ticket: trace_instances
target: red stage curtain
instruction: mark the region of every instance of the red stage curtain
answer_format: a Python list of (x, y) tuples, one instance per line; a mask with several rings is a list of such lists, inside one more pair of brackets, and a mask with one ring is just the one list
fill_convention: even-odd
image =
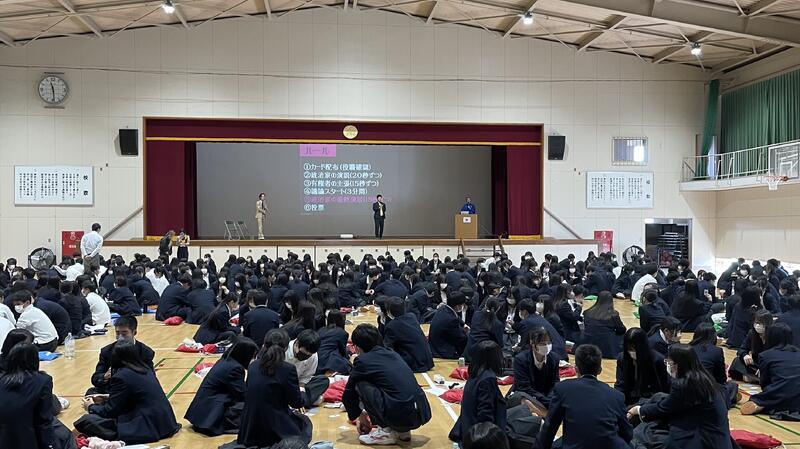
[(169, 230), (185, 229), (190, 236), (196, 236), (196, 150), (194, 142), (185, 142), (157, 141), (148, 143), (145, 166), (147, 188), (146, 195), (147, 207), (145, 213), (145, 225), (148, 235), (163, 235)]
[(540, 147), (528, 146), (512, 146), (506, 148), (506, 164), (507, 182), (508, 231), (510, 235), (542, 235), (541, 221), (543, 208), (542, 195), (542, 178), (543, 174), (542, 155)]
[(493, 234), (498, 235), (508, 235), (507, 204), (507, 175), (506, 161), (507, 155), (507, 147), (503, 146), (494, 146), (492, 149), (491, 164), (492, 162), (491, 174), (492, 178), (491, 182), (492, 188), (492, 218)]

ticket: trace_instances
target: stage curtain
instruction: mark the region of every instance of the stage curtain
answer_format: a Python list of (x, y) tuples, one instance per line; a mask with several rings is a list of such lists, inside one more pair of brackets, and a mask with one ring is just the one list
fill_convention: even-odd
[(491, 168), (492, 184), (492, 218), (493, 234), (498, 235), (508, 235), (507, 207), (507, 172), (506, 165), (507, 151), (505, 146), (492, 146)]
[(149, 235), (162, 235), (171, 229), (177, 231), (183, 227), (192, 238), (196, 236), (196, 156), (195, 144), (191, 142), (148, 142), (145, 166), (147, 189), (146, 198), (145, 227)]
[(541, 227), (542, 195), (542, 155), (540, 147), (526, 146), (509, 146), (506, 151), (507, 212), (508, 230), (509, 235), (542, 235)]

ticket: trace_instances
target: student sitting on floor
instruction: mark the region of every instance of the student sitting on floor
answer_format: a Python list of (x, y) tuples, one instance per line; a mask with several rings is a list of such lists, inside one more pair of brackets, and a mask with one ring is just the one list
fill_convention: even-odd
[(667, 392), (669, 388), (669, 383), (665, 367), (664, 356), (650, 347), (645, 331), (640, 328), (629, 328), (623, 338), (623, 350), (617, 358), (615, 389), (625, 394), (625, 405), (633, 405), (660, 392)]
[(285, 359), (287, 363), (295, 366), (299, 381), (300, 389), (303, 395), (303, 407), (310, 408), (321, 403), (321, 397), (329, 386), (330, 382), (326, 376), (319, 376), (315, 375), (319, 361), (319, 357), (318, 353), (320, 346), (320, 341), (319, 336), (314, 330), (309, 329), (301, 331), (296, 339), (291, 340), (286, 350)]
[(499, 306), (496, 297), (488, 297), (480, 308), (473, 314), (464, 354), (468, 363), (471, 359), (471, 351), (479, 344), (484, 341), (495, 341), (502, 349), (504, 342), (504, 332), (505, 326), (497, 317), (497, 310)]
[(62, 283), (60, 287), (61, 297), (59, 303), (67, 312), (70, 318), (70, 333), (76, 338), (82, 338), (84, 335), (84, 325), (92, 325), (92, 316), (87, 300), (81, 296), (77, 294), (75, 282), (67, 281)]
[(662, 319), (658, 327), (651, 329), (648, 341), (651, 348), (660, 354), (662, 358), (666, 358), (669, 346), (675, 343), (680, 343), (681, 335), (681, 322), (676, 318), (669, 316)]
[(462, 449), (509, 449), (509, 441), (503, 429), (490, 422), (482, 422), (472, 426), (463, 437), (461, 444)]
[(594, 344), (602, 350), (603, 358), (610, 359), (615, 359), (622, 349), (622, 336), (626, 331), (626, 327), (622, 322), (619, 313), (614, 309), (613, 298), (612, 294), (608, 290), (604, 290), (599, 293), (595, 305), (584, 312), (584, 327), (583, 342)]
[(238, 432), (237, 443), (246, 447), (268, 447), (285, 439), (298, 438), (307, 444), (311, 441), (312, 425), (308, 417), (293, 411), (289, 408), (300, 409), (303, 405), (303, 398), (298, 381), (298, 376), (296, 368), (285, 361), (285, 355), (290, 343), (288, 336), (282, 329), (275, 329), (268, 332), (264, 339), (264, 343), (257, 360), (249, 365), (246, 386), (244, 409), (241, 416), (241, 424)]
[(642, 294), (640, 300), (640, 305), (638, 309), (640, 328), (649, 333), (654, 328), (658, 327), (663, 319), (671, 314), (668, 306), (665, 311), (661, 306), (662, 300), (659, 298), (657, 289), (645, 289)]
[(748, 415), (762, 413), (779, 416), (796, 421), (800, 419), (800, 349), (794, 346), (792, 331), (786, 323), (776, 323), (767, 330), (767, 348), (759, 355), (759, 375), (762, 392), (751, 396), (750, 401), (742, 405), (742, 414)]
[(33, 298), (30, 292), (26, 290), (20, 290), (10, 296), (16, 312), (20, 314), (15, 325), (19, 329), (24, 329), (32, 333), (34, 337), (33, 343), (38, 347), (40, 351), (55, 351), (59, 338), (56, 330), (53, 324), (44, 312), (33, 305)]
[(505, 428), (507, 416), (507, 410), (506, 401), (497, 385), (497, 375), (502, 373), (503, 359), (502, 349), (495, 341), (485, 340), (476, 345), (469, 368), (469, 377), (464, 388), (459, 418), (448, 435), (451, 440), (460, 443), (467, 432), (475, 423), (490, 422), (495, 424), (501, 428)]
[(134, 345), (140, 358), (145, 366), (152, 370), (154, 369), (153, 361), (155, 353), (151, 348), (136, 339), (138, 324), (137, 319), (133, 316), (122, 316), (116, 320), (115, 325), (116, 341), (100, 349), (99, 359), (94, 373), (91, 377), (91, 381), (94, 387), (90, 388), (86, 393), (87, 396), (95, 394), (104, 394), (108, 393), (109, 381), (112, 376), (112, 356), (114, 348), (120, 341), (128, 341)]
[(327, 316), (327, 326), (321, 329), (318, 333), (320, 342), (320, 346), (317, 352), (318, 356), (318, 363), (315, 375), (322, 375), (328, 373), (336, 373), (344, 375), (348, 375), (352, 367), (347, 349), (349, 335), (345, 329), (346, 320), (344, 314), (337, 310), (330, 310)]
[(111, 311), (120, 315), (141, 315), (142, 311), (138, 302), (135, 297), (135, 296), (127, 286), (127, 281), (125, 276), (116, 276), (114, 279), (114, 287), (109, 296), (110, 303), (109, 307)]
[(185, 320), (188, 316), (190, 308), (187, 302), (187, 297), (192, 280), (188, 274), (183, 274), (178, 278), (178, 282), (171, 284), (165, 288), (161, 295), (156, 312), (156, 320), (162, 321), (174, 316), (178, 316)]
[(192, 285), (191, 289), (187, 294), (186, 301), (189, 307), (187, 314), (186, 321), (189, 324), (201, 324), (212, 314), (215, 308), (216, 298), (214, 292), (208, 288), (206, 283), (202, 278), (192, 279)]
[(381, 445), (394, 444), (398, 441), (407, 442), (411, 440), (411, 431), (427, 423), (431, 418), (431, 410), (425, 393), (418, 384), (414, 374), (398, 354), (383, 347), (380, 334), (374, 326), (367, 324), (359, 324), (352, 333), (352, 340), (358, 354), (343, 394), (342, 401), (350, 421), (356, 421), (360, 443), (368, 445)]
[(240, 331), (239, 327), (230, 324), (230, 320), (237, 310), (239, 299), (235, 294), (229, 293), (223, 299), (217, 307), (199, 327), (194, 336), (195, 342), (203, 344), (216, 343), (225, 339), (232, 334), (238, 334)]
[(749, 331), (741, 346), (737, 351), (737, 355), (731, 363), (728, 374), (732, 379), (741, 381), (743, 380), (749, 383), (759, 383), (759, 377), (758, 375), (760, 354), (766, 349), (766, 337), (768, 329), (773, 325), (773, 317), (771, 313), (765, 310), (760, 310), (755, 313), (752, 327)]
[(115, 345), (112, 352), (111, 363), (112, 374), (109, 384), (109, 397), (87, 396), (83, 401), (83, 407), (88, 413), (77, 420), (74, 424), (76, 430), (88, 436), (96, 436), (109, 441), (121, 440), (129, 444), (151, 443), (174, 435), (181, 427), (176, 421), (172, 408), (154, 372), (141, 358), (135, 344), (127, 340), (120, 340)]
[(245, 371), (249, 366), (258, 350), (258, 346), (251, 340), (247, 338), (237, 338), (221, 357), (207, 373), (187, 410), (184, 418), (191, 423), (195, 431), (210, 436), (233, 433), (238, 433), (242, 409), (245, 398)]
[(559, 382), (552, 391), (548, 411), (534, 447), (538, 449), (549, 449), (554, 446), (553, 439), (563, 422), (563, 431), (560, 446), (566, 449), (601, 448), (608, 449), (630, 449), (629, 442), (632, 437), (632, 429), (626, 417), (626, 409), (623, 394), (615, 390), (597, 379), (602, 370), (602, 353), (596, 345), (582, 344), (575, 350), (575, 362), (578, 378)]
[(432, 299), (435, 295), (436, 289), (432, 283), (424, 282), (421, 287), (408, 297), (409, 307), (410, 311), (414, 313), (420, 324), (429, 322), (433, 315), (434, 311), (431, 305)]
[(446, 303), (438, 308), (430, 325), (429, 332), (429, 344), (434, 358), (457, 359), (463, 355), (467, 340), (467, 333), (469, 328), (461, 319), (462, 313), (466, 308), (466, 298), (463, 293), (457, 291), (448, 293)]
[(779, 316), (776, 322), (786, 323), (792, 330), (794, 338), (793, 345), (799, 347), (800, 347), (800, 295), (794, 294), (788, 298), (787, 302), (788, 306), (788, 310)]
[[(665, 448), (698, 449), (714, 448), (719, 449), (729, 449), (736, 447), (730, 435), (727, 402), (721, 389), (703, 367), (694, 351), (688, 345), (676, 344), (670, 347), (667, 359), (667, 370), (672, 380), (669, 395), (660, 400), (649, 401), (643, 405), (630, 408), (629, 416), (639, 416), (643, 422), (635, 431), (635, 444), (642, 440), (642, 432), (648, 428), (648, 423), (658, 421), (665, 423), (669, 428), (669, 434), (663, 443)], [(645, 434), (645, 439), (650, 440)]]
[(519, 344), (514, 350), (528, 350), (530, 341), (528, 334), (531, 330), (538, 327), (542, 327), (548, 332), (552, 346), (552, 352), (557, 356), (559, 360), (567, 360), (566, 347), (565, 341), (553, 326), (543, 317), (536, 312), (536, 305), (531, 299), (527, 298), (522, 300), (519, 306), (519, 312), (521, 320), (515, 327), (516, 332), (519, 336)]
[(708, 320), (709, 311), (711, 310), (712, 300), (710, 293), (705, 292), (703, 297), (701, 298), (697, 281), (693, 279), (690, 279), (685, 282), (685, 287), (683, 292), (675, 298), (671, 306), (672, 315), (682, 322), (682, 331), (693, 332), (699, 323)]
[[(748, 281), (745, 279), (738, 279), (735, 284), (735, 289), (736, 293), (741, 295), (740, 299), (734, 295), (728, 298), (726, 308), (730, 310), (730, 317), (726, 315), (728, 322), (726, 330), (727, 336), (727, 346), (731, 348), (740, 348), (744, 343), (749, 332), (753, 325), (755, 313), (763, 308), (760, 295), (760, 288), (753, 286), (748, 286)], [(733, 302), (733, 306), (727, 306)]]
[(387, 299), (386, 308), (391, 319), (386, 325), (383, 339), (385, 347), (394, 350), (406, 363), (414, 373), (423, 373), (432, 369), (434, 365), (433, 356), (425, 336), (413, 312), (405, 312), (405, 301), (397, 297), (391, 297)]
[(263, 342), (264, 337), (271, 329), (276, 329), (280, 327), (280, 317), (278, 313), (268, 307), (269, 295), (260, 289), (253, 289), (247, 292), (247, 299), (249, 306), (249, 311), (242, 320), (242, 334), (246, 337), (252, 339), (259, 347)]
[(89, 305), (90, 311), (92, 315), (92, 321), (94, 326), (104, 327), (111, 323), (110, 310), (107, 303), (96, 293), (96, 285), (90, 280), (86, 280), (81, 284), (82, 294), (86, 299)]
[(714, 326), (709, 323), (701, 323), (695, 330), (692, 341), (689, 344), (696, 353), (700, 361), (703, 366), (720, 386), (724, 389), (729, 408), (733, 407), (737, 402), (738, 384), (728, 380), (723, 350), (716, 346), (717, 340), (717, 335)]
[(528, 332), (529, 348), (522, 351), (513, 358), (513, 372), (514, 384), (509, 392), (508, 397), (521, 393), (535, 399), (545, 407), (549, 407), (549, 395), (553, 388), (559, 381), (559, 357), (552, 351), (553, 345), (549, 334), (544, 327), (535, 327)]

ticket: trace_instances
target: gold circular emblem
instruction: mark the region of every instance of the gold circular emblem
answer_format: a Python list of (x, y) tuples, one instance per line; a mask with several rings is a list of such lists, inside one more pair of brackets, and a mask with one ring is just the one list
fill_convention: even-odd
[(358, 129), (353, 125), (348, 125), (344, 127), (343, 132), (344, 137), (348, 139), (355, 139), (358, 134)]

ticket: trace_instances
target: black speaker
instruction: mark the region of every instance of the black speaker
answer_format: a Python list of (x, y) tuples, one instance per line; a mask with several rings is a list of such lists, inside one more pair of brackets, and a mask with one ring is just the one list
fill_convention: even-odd
[(134, 156), (138, 155), (138, 129), (119, 129), (119, 142), (121, 154), (124, 155)]
[(557, 135), (549, 135), (548, 138), (548, 160), (563, 160), (565, 151), (565, 136)]

